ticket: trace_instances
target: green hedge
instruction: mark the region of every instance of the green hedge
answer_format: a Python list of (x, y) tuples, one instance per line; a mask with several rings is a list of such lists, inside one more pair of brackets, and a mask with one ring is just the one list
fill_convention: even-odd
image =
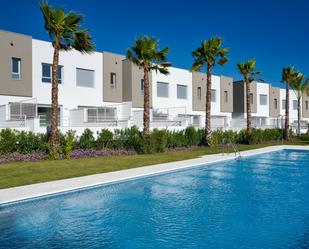
[[(85, 129), (83, 133), (80, 137), (76, 136), (74, 131), (69, 131), (65, 134), (59, 133), (60, 145), (60, 151), (51, 151), (47, 144), (48, 140), (47, 134), (35, 134), (31, 132), (21, 132), (8, 129), (0, 130), (0, 153), (9, 153), (17, 151), (24, 154), (40, 151), (55, 154), (51, 157), (56, 157), (59, 153), (68, 159), (73, 149), (121, 149), (134, 150), (138, 153), (150, 153), (163, 152), (167, 149), (183, 147), (201, 146), (205, 144), (204, 129), (196, 129), (193, 127), (188, 127), (184, 130), (180, 131), (171, 131), (154, 129), (149, 136), (144, 137), (137, 127), (133, 127), (112, 132), (106, 129), (103, 129), (95, 135), (90, 129)], [(221, 144), (232, 142), (242, 144), (254, 144), (263, 143), (271, 141), (276, 141), (282, 139), (283, 131), (279, 129), (253, 129), (250, 135), (245, 129), (238, 132), (230, 131), (216, 131), (212, 132), (211, 142), (211, 146), (217, 146)], [(303, 135), (301, 139), (307, 139), (307, 135)]]

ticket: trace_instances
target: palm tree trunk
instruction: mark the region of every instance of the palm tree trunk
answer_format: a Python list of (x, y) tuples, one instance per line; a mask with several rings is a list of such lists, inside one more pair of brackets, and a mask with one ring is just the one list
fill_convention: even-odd
[(251, 108), (250, 95), (251, 89), (251, 85), (248, 79), (245, 79), (246, 89), (246, 104), (247, 120), (247, 132), (251, 133), (252, 129), (252, 125)]
[(289, 138), (289, 85), (290, 84), (286, 83), (286, 98), (285, 115), (285, 139), (288, 140)]
[(56, 45), (54, 49), (53, 59), (52, 70), (52, 86), (51, 103), (52, 101), (51, 108), (51, 131), (50, 135), (49, 142), (53, 149), (58, 143), (58, 135), (57, 131), (58, 123), (58, 74), (59, 54), (59, 47)]
[(205, 130), (206, 142), (208, 146), (210, 144), (211, 136), (211, 88), (212, 82), (211, 78), (212, 72), (212, 67), (209, 65), (207, 65), (207, 77), (206, 96), (206, 104), (205, 111), (206, 109), (205, 126)]
[(144, 69), (144, 104), (143, 123), (143, 134), (147, 136), (150, 132), (150, 89), (149, 76), (149, 72), (145, 67)]
[(297, 100), (298, 102), (298, 133), (297, 133), (299, 137), (300, 135), (300, 128), (301, 114), (301, 105), (300, 107), (301, 103), (301, 99), (299, 96)]

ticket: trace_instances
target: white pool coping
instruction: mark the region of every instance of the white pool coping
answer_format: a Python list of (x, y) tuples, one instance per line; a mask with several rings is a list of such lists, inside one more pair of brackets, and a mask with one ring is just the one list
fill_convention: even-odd
[[(34, 184), (10, 188), (4, 189), (0, 189), (0, 205), (7, 204), (29, 199), (75, 190), (92, 187), (99, 185), (111, 183), (146, 176), (194, 167), (228, 160), (235, 159), (234, 153), (222, 155), (223, 154), (218, 154), (206, 155), (198, 158), (187, 160), (160, 164), (141, 167), (106, 173), (85, 176), (67, 179)], [(244, 157), (286, 149), (301, 150), (309, 150), (309, 146), (278, 145), (279, 146), (273, 146), (240, 152), (242, 157)]]

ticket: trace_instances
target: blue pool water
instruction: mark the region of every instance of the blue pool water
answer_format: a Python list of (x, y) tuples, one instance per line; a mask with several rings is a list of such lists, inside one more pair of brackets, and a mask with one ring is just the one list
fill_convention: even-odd
[(309, 248), (309, 152), (303, 151), (282, 150), (281, 151), (245, 158), (241, 161), (230, 161), (186, 170), (103, 186), (97, 188), (0, 207), (0, 248), (116, 248), (178, 248), (268, 248)]

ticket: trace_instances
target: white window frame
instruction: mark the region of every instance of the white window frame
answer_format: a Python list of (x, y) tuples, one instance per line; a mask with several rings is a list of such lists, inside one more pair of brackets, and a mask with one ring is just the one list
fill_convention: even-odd
[(197, 87), (197, 99), (200, 100), (202, 99), (202, 88), (201, 87)]
[(278, 107), (278, 99), (276, 98), (274, 98), (274, 109), (276, 109), (277, 111)]
[(211, 102), (216, 103), (217, 101), (217, 89), (211, 89)]
[[(13, 80), (20, 80), (21, 78), (21, 59), (16, 57), (12, 57), (11, 60), (11, 76)], [(13, 61), (16, 60), (17, 60), (18, 64), (18, 72), (13, 72)], [(14, 77), (17, 76), (16, 78)]]
[(226, 89), (224, 92), (224, 99), (225, 103), (228, 103), (228, 92)]
[(298, 101), (297, 100), (293, 100), (292, 105), (293, 103), (293, 110), (297, 110), (298, 108)]
[[(267, 106), (268, 104), (268, 95), (266, 94), (260, 94), (259, 97), (260, 105), (263, 106)], [(262, 103), (261, 99), (262, 97), (266, 99), (264, 100), (267, 102), (263, 103)]]
[(282, 110), (285, 110), (286, 108), (286, 100), (284, 98), (281, 103), (282, 107)]
[(144, 79), (141, 79), (140, 82), (140, 92), (143, 97), (144, 94)]
[[(165, 82), (157, 81), (157, 97), (162, 98), (168, 98), (169, 96), (169, 83)], [(158, 84), (163, 84), (167, 86), (167, 95), (165, 96), (159, 96), (158, 93)]]
[[(76, 67), (76, 86), (79, 87), (94, 88), (95, 88), (95, 70), (91, 69), (82, 68), (80, 67)], [(91, 86), (86, 85), (82, 85), (78, 84), (77, 76), (77, 72), (78, 70), (89, 71), (89, 72), (93, 72), (93, 85)]]
[[(187, 85), (177, 84), (176, 88), (177, 94), (177, 99), (184, 99), (184, 100), (188, 99), (188, 86)], [(185, 97), (184, 98), (180, 97), (179, 96), (178, 87), (184, 87), (185, 91)]]
[(117, 86), (117, 74), (113, 72), (111, 72), (110, 75), (110, 84), (111, 88), (116, 88)]
[[(41, 78), (42, 83), (45, 83), (50, 84), (52, 81), (52, 64), (48, 63), (42, 63), (41, 66), (42, 77)], [(60, 71), (61, 73), (61, 78), (59, 78), (59, 72), (58, 73), (58, 84), (62, 84), (63, 78), (63, 67), (62, 65), (58, 65), (58, 71)], [(50, 68), (50, 77), (43, 76), (43, 66), (49, 66)], [(45, 79), (51, 80), (49, 81), (43, 81), (43, 77)]]

